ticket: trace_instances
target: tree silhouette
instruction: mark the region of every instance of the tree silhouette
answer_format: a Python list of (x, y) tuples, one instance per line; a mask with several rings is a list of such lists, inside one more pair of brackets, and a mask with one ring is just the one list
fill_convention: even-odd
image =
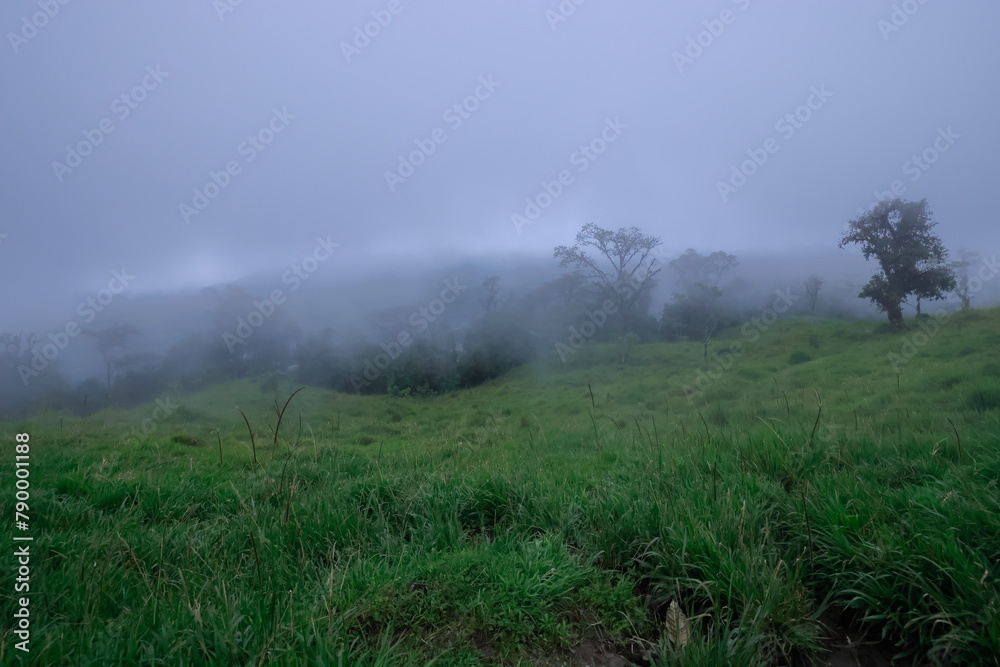
[(689, 247), (684, 254), (668, 263), (670, 267), (675, 273), (689, 295), (697, 292), (697, 285), (709, 289), (718, 287), (718, 283), (724, 275), (739, 264), (735, 256), (721, 251), (717, 251), (704, 256)]
[(809, 304), (810, 314), (814, 314), (820, 289), (824, 283), (824, 280), (815, 275), (811, 275), (804, 281), (804, 285)]
[[(560, 260), (559, 267), (572, 267), (590, 281), (597, 291), (615, 304), (615, 310), (621, 313), (623, 332), (630, 332), (632, 311), (642, 295), (655, 284), (654, 277), (660, 270), (651, 254), (662, 242), (659, 237), (644, 234), (636, 227), (621, 228), (617, 231), (604, 229), (592, 223), (587, 223), (576, 236), (576, 243), (571, 247), (559, 246), (554, 249), (554, 257)], [(587, 253), (588, 248), (596, 250), (596, 257)]]
[(736, 257), (722, 251), (717, 251), (707, 255), (702, 255), (695, 250), (689, 248), (681, 256), (669, 262), (669, 267), (677, 276), (684, 290), (673, 295), (674, 303), (664, 307), (663, 322), (666, 326), (672, 318), (679, 323), (688, 338), (693, 338), (696, 334), (703, 344), (703, 356), (707, 363), (708, 346), (722, 316), (718, 302), (723, 293), (717, 286), (722, 277), (738, 264)]
[(484, 295), (480, 301), (486, 313), (494, 312), (498, 304), (498, 297), (500, 286), (500, 277), (496, 275), (486, 276), (482, 283), (482, 287), (484, 291)]
[(956, 287), (956, 278), (951, 268), (945, 261), (949, 253), (939, 237), (932, 233), (935, 223), (924, 199), (918, 202), (908, 202), (901, 199), (883, 200), (871, 210), (848, 223), (848, 228), (838, 246), (842, 248), (851, 243), (860, 245), (866, 259), (876, 258), (880, 269), (862, 289), (858, 296), (869, 300), (887, 314), (891, 331), (905, 331), (901, 305), (910, 294), (920, 299), (937, 300)]
[(959, 259), (950, 264), (956, 275), (956, 283), (955, 292), (960, 301), (960, 309), (964, 311), (970, 309), (972, 294), (970, 288), (970, 275), (969, 268), (972, 264), (982, 260), (979, 254), (961, 248), (958, 253)]
[(106, 375), (106, 385), (110, 394), (112, 380), (118, 360), (113, 353), (115, 349), (122, 349), (126, 347), (128, 337), (140, 335), (140, 331), (133, 325), (125, 324), (98, 330), (84, 330), (84, 334), (95, 338), (97, 350), (100, 354), (105, 365)]

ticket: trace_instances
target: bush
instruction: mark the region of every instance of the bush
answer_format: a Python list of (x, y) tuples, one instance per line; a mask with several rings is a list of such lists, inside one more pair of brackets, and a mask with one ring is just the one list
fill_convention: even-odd
[(807, 353), (800, 351), (795, 351), (790, 355), (789, 359), (789, 363), (793, 365), (804, 363), (810, 361), (811, 357)]
[(966, 406), (979, 412), (985, 412), (994, 409), (1000, 408), (1000, 388), (996, 387), (984, 387), (980, 386), (970, 391), (966, 399)]
[(403, 350), (402, 354), (392, 363), (389, 386), (386, 392), (395, 395), (411, 395), (428, 396), (453, 390), (458, 385), (453, 346), (448, 343), (419, 339)]
[(466, 339), (462, 356), (458, 364), (459, 384), (463, 387), (472, 387), (497, 377), (510, 370), (531, 361), (535, 356), (533, 342), (529, 334), (522, 329), (513, 325), (498, 315), (491, 315), (480, 321)]

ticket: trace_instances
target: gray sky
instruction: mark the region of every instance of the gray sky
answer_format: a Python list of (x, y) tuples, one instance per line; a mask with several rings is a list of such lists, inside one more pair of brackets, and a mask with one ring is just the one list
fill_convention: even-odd
[[(3, 78), (0, 271), (6, 331), (34, 317), (64, 318), (82, 296), (106, 287), (116, 269), (135, 276), (127, 288), (139, 292), (222, 282), (260, 271), (282, 271), (316, 250), (318, 237), (340, 244), (332, 275), (358, 264), (390, 267), (401, 255), (428, 258), (503, 250), (549, 254), (588, 221), (612, 228), (632, 224), (663, 237), (669, 254), (687, 248), (781, 254), (835, 249), (843, 224), (896, 182), (906, 199), (928, 198), (946, 245), (995, 253), (998, 242), (993, 182), (1000, 126), (996, 123), (999, 5), (994, 2), (775, 2), (722, 0), (694, 3), (508, 0), (501, 2), (382, 0), (348, 3), (206, 0), (196, 3), (95, 3), (44, 1), (4, 3), (0, 23), (6, 33), (0, 63)], [(546, 206), (538, 217), (518, 229), (511, 215), (528, 215), (526, 197)]]

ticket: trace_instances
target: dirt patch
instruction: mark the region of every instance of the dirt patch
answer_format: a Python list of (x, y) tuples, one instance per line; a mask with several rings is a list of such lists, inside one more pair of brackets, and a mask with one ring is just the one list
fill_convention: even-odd
[(644, 662), (633, 662), (634, 656), (626, 656), (617, 651), (614, 647), (606, 646), (595, 640), (586, 640), (559, 655), (550, 655), (533, 657), (532, 664), (541, 667), (567, 667), (629, 667), (648, 664)]
[(472, 641), (474, 648), (479, 656), (488, 662), (496, 658), (498, 652), (490, 636), (485, 632), (480, 630), (473, 636)]
[(589, 667), (628, 667), (634, 663), (610, 649), (601, 645), (597, 642), (588, 640), (569, 650), (575, 660), (572, 664)]

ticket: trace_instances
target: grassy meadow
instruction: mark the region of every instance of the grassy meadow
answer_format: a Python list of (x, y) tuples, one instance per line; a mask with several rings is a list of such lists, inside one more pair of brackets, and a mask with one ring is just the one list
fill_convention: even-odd
[[(880, 323), (791, 318), (777, 321), (754, 342), (735, 329), (714, 340), (710, 353), (741, 341), (743, 354), (706, 366), (700, 344), (587, 345), (567, 360), (526, 366), (481, 387), (430, 398), (362, 397), (308, 387), (290, 399), (276, 435), (277, 414), (297, 386), (285, 381), (241, 380), (194, 394), (164, 396), (170, 414), (153, 404), (80, 418), (54, 414), (0, 426), (7, 462), (0, 469), (0, 511), (10, 518), (14, 508), (13, 444), (16, 432), (31, 436), (31, 651), (15, 651), (11, 624), (5, 624), (0, 663), (50, 665), (742, 665), (1000, 665), (1000, 308), (955, 314), (932, 335), (889, 335)], [(685, 394), (701, 370), (719, 376), (690, 401)], [(8, 574), (2, 598), (4, 618), (12, 618), (16, 596)], [(915, 351), (897, 371), (887, 359), (909, 340)]]

